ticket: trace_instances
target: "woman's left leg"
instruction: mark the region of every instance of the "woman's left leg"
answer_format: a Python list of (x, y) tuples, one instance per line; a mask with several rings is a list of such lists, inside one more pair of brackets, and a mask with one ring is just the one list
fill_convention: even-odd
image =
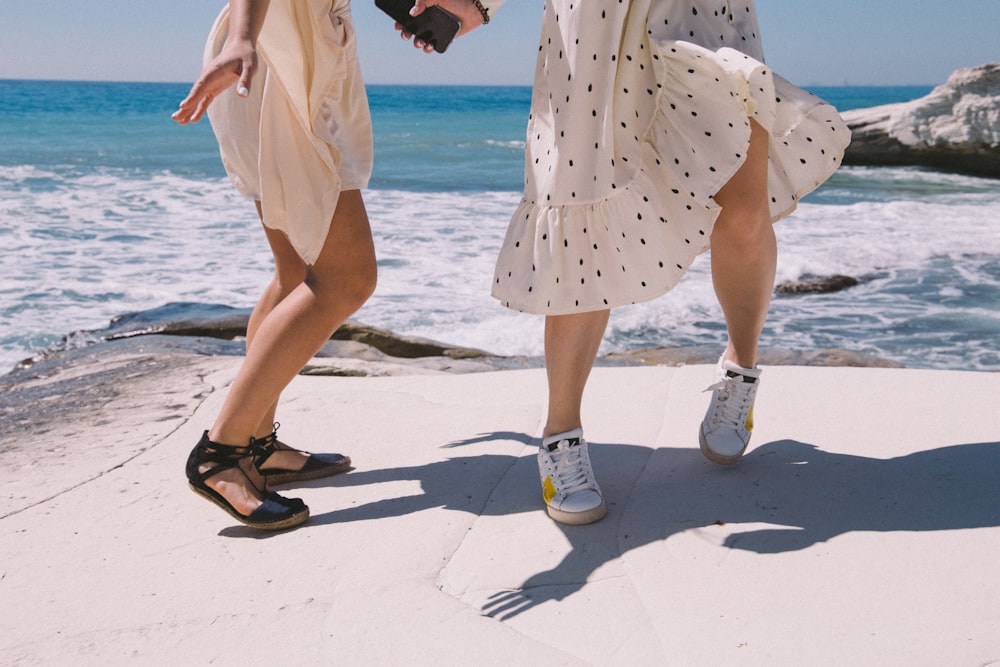
[(342, 192), (324, 247), (316, 263), (306, 270), (305, 279), (263, 317), (253, 333), (245, 362), (233, 384), (210, 434), (211, 440), (219, 442), (247, 442), (249, 438), (258, 435), (281, 392), (341, 324), (362, 305), (374, 291), (377, 271), (371, 229), (359, 190)]
[(714, 289), (725, 317), (729, 339), (724, 358), (746, 368), (754, 368), (757, 362), (758, 341), (766, 319), (774, 284), (777, 261), (777, 246), (768, 203), (768, 132), (751, 120), (750, 144), (744, 164), (714, 198), (722, 209), (713, 229), (711, 239), (711, 266)]
[[(290, 447), (273, 436), (277, 406), (277, 400), (263, 417), (254, 437), (268, 444), (268, 455), (261, 461), (260, 470), (268, 481), (276, 484), (316, 479), (347, 471), (351, 464), (350, 458), (338, 453), (311, 454)], [(276, 306), (289, 296), (291, 292), (305, 281), (308, 268), (283, 232), (263, 226), (273, 255), (275, 272), (252, 312), (248, 322), (246, 343), (248, 349), (252, 346), (258, 328)], [(258, 213), (263, 220), (260, 202), (256, 202)]]
[[(249, 351), (260, 325), (277, 305), (283, 301), (293, 290), (306, 280), (307, 266), (295, 250), (284, 233), (263, 226), (274, 259), (275, 273), (256, 304), (249, 318), (246, 337), (246, 346)], [(277, 400), (265, 415), (255, 436), (262, 438), (268, 434), (275, 419)], [(260, 201), (256, 203), (259, 216), (263, 219)]]
[(738, 461), (746, 450), (753, 427), (753, 408), (761, 371), (756, 368), (759, 338), (766, 320), (775, 278), (777, 259), (777, 247), (769, 209), (768, 190), (768, 164), (769, 134), (752, 119), (750, 144), (744, 164), (714, 198), (722, 208), (711, 236), (711, 261), (713, 284), (725, 318), (729, 340), (725, 351), (719, 362), (711, 401), (699, 431), (700, 450), (713, 462), (729, 465)]
[[(259, 473), (251, 463), (252, 449), (249, 445), (287, 385), (344, 320), (364, 303), (374, 290), (376, 278), (374, 247), (367, 216), (359, 190), (342, 193), (324, 246), (316, 263), (305, 270), (305, 278), (256, 322), (246, 356), (214, 424), (189, 457), (187, 474), (195, 489), (246, 523), (260, 527), (297, 525), (308, 516), (305, 506), (285, 499), (277, 505), (266, 493)], [(293, 251), (283, 234), (268, 229), (268, 238), (277, 249), (276, 260)], [(257, 311), (260, 316), (267, 307), (266, 303)], [(273, 292), (266, 292), (264, 299), (273, 298)]]

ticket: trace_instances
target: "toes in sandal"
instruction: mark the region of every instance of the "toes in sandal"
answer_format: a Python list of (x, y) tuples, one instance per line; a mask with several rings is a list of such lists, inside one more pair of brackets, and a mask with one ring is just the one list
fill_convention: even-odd
[[(277, 437), (277, 430), (281, 424), (275, 423), (272, 432), (268, 435), (254, 442), (262, 444), (262, 454), (254, 460), (258, 471), (269, 484), (281, 484), (294, 483), (320, 479), (345, 472), (351, 469), (351, 460), (348, 456), (336, 453), (324, 454), (317, 454), (295, 449), (288, 445), (279, 441)], [(270, 456), (278, 451), (293, 451), (308, 456), (302, 468), (294, 469), (274, 467), (264, 468), (263, 466)]]
[[(211, 442), (206, 431), (189, 456), (186, 467), (186, 473), (192, 490), (220, 507), (234, 518), (250, 527), (265, 530), (280, 530), (300, 525), (309, 518), (309, 509), (301, 499), (291, 499), (258, 487), (239, 464), (240, 460), (249, 457), (255, 467), (259, 458), (264, 455), (259, 440), (251, 439), (249, 446), (240, 447)], [(238, 469), (263, 502), (248, 515), (241, 514), (222, 494), (207, 485), (206, 481), (223, 471)], [(215, 465), (203, 471), (198, 469), (206, 463)]]

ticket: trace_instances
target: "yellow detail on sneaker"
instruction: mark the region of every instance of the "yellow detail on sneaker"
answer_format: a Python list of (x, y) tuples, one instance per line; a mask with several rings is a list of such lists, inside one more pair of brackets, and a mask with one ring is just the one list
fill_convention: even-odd
[(548, 505), (554, 496), (556, 496), (557, 492), (551, 477), (546, 477), (543, 483), (543, 499)]
[(745, 427), (748, 432), (753, 430), (753, 406), (751, 406), (748, 411), (747, 418), (745, 422)]

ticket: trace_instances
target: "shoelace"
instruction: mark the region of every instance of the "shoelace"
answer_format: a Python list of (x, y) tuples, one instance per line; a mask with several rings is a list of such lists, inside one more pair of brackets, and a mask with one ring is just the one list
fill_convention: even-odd
[[(717, 401), (713, 401), (713, 410), (707, 419), (713, 424), (722, 424), (736, 428), (742, 428), (746, 419), (750, 403), (750, 391), (740, 391), (740, 387), (743, 383), (742, 376), (732, 377), (728, 376), (704, 390), (709, 391), (721, 390)], [(733, 400), (735, 396), (737, 400)]]
[(569, 495), (578, 491), (592, 488), (589, 478), (589, 472), (582, 458), (580, 446), (571, 447), (568, 440), (559, 441), (557, 451), (562, 453), (555, 462), (555, 474), (558, 484), (558, 489), (564, 494)]

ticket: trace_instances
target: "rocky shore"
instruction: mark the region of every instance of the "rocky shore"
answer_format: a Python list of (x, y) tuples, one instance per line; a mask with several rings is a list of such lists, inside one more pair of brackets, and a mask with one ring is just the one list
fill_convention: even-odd
[(919, 166), (941, 171), (990, 178), (1000, 178), (1000, 62), (955, 71), (947, 81), (922, 98), (908, 102), (847, 111), (841, 114), (852, 131), (852, 141), (844, 157), (844, 164), (864, 166)]
[[(167, 436), (205, 397), (202, 379), (217, 372), (234, 372), (241, 360), (249, 310), (202, 304), (169, 304), (164, 307), (117, 317), (103, 330), (74, 332), (60, 346), (24, 362), (0, 379), (0, 450), (6, 469), (24, 471), (34, 465), (36, 451), (57, 451), (79, 469), (77, 478), (88, 478), (87, 469), (99, 474), (106, 462), (108, 453), (116, 451), (116, 458), (141, 454), (146, 444)], [(372, 377), (476, 373), (492, 371), (543, 368), (542, 357), (513, 357), (407, 336), (348, 321), (300, 373), (309, 376)], [(659, 346), (606, 355), (597, 360), (597, 366), (679, 366), (716, 363), (718, 347), (677, 347)], [(761, 365), (832, 366), (899, 368), (896, 362), (845, 350), (800, 350), (764, 349), (761, 355)], [(30, 475), (18, 474), (20, 494), (36, 503), (47, 487), (35, 485)], [(91, 427), (108, 426), (100, 439), (80, 437)]]

